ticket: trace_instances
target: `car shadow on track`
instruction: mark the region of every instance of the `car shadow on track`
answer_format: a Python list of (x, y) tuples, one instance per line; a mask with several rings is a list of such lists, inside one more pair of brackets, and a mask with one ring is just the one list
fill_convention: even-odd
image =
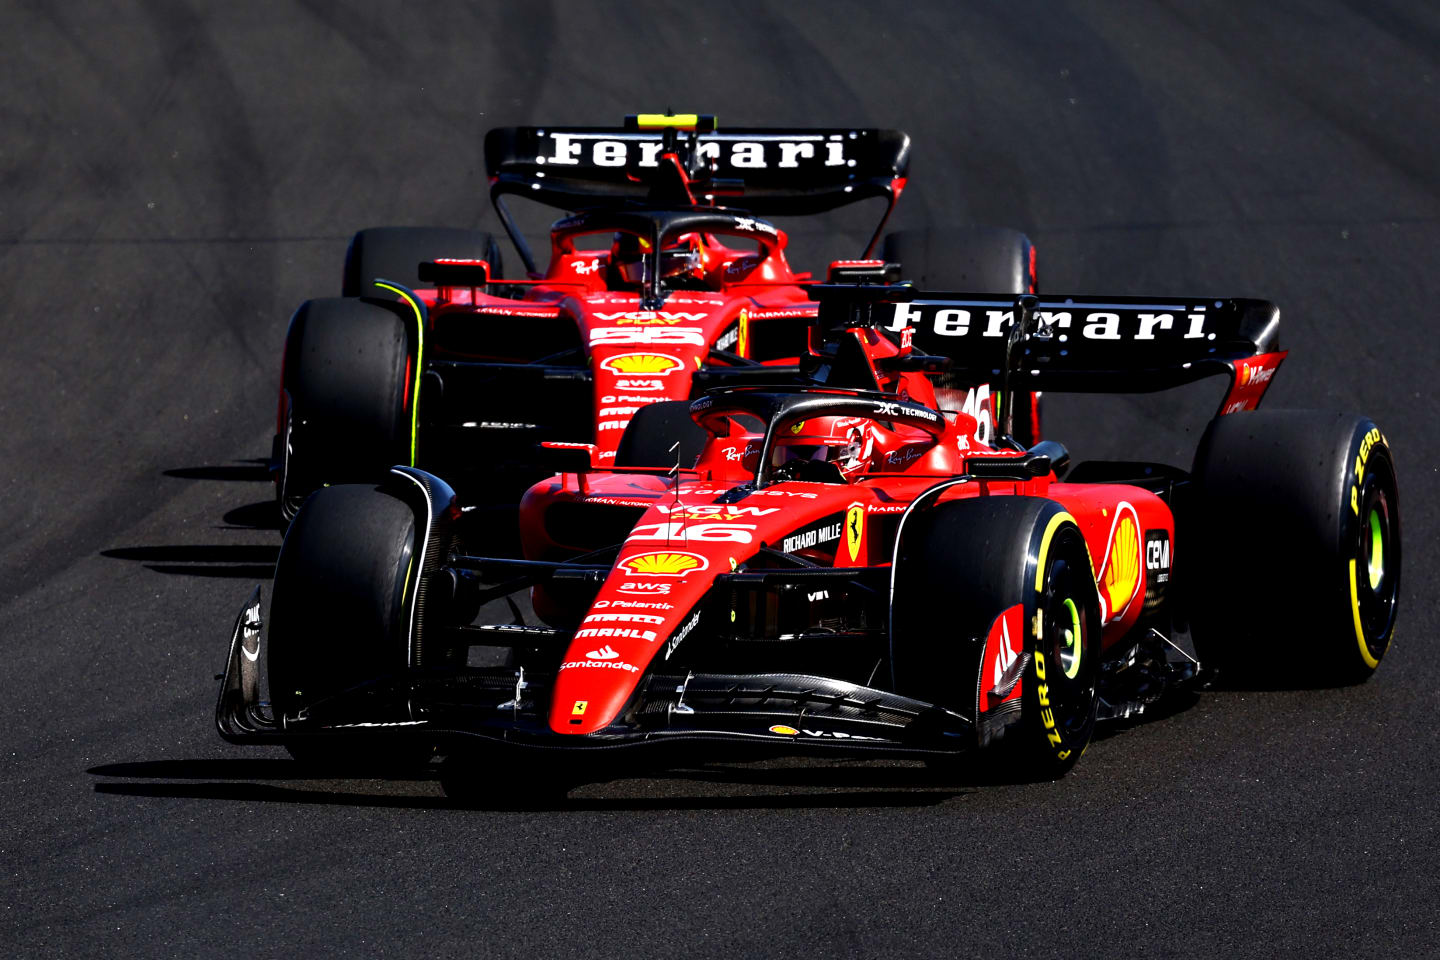
[(253, 458), (234, 461), (230, 464), (168, 469), (161, 472), (164, 476), (183, 479), (229, 482), (270, 482), (269, 460), (262, 458)]
[[(278, 544), (177, 544), (117, 547), (100, 551), (102, 557), (143, 563), (148, 569), (162, 574), (264, 580), (271, 579), (279, 550)], [(268, 460), (260, 458), (235, 460), (228, 464), (168, 469), (161, 472), (165, 476), (179, 479), (233, 483), (270, 483)], [(215, 530), (282, 530), (282, 521), (273, 497), (259, 502), (230, 507)]]
[(125, 547), (102, 550), (99, 555), (109, 558), (141, 562), (149, 569), (162, 574), (264, 580), (272, 578), (280, 545), (230, 544)]
[(367, 777), (324, 779), (293, 760), (248, 758), (227, 760), (173, 760), (106, 764), (86, 770), (91, 776), (120, 779), (95, 782), (95, 793), (117, 796), (416, 809), (627, 811), (761, 809), (832, 809), (935, 806), (973, 791), (917, 767), (855, 767), (839, 765), (792, 767), (700, 767), (677, 770), (636, 772), (630, 778), (578, 786), (570, 797), (517, 801), (508, 797), (452, 799), (439, 791), (439, 765), (392, 780)]

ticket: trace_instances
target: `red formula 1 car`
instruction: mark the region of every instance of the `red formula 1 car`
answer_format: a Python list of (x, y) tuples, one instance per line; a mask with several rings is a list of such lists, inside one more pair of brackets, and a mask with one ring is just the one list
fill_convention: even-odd
[[(366, 764), (447, 754), (451, 789), (512, 788), (577, 774), (575, 761), (681, 744), (691, 759), (701, 747), (949, 758), (992, 747), (1030, 777), (1057, 777), (1082, 755), (1097, 719), (1129, 715), (1195, 675), (1199, 658), (1239, 671), (1279, 667), (1293, 680), (1360, 681), (1375, 669), (1392, 636), (1400, 576), (1400, 525), (1394, 465), (1382, 431), (1363, 416), (1255, 410), (1280, 363), (1277, 310), (1266, 301), (1065, 297), (1010, 300), (859, 284), (822, 286), (801, 367), (810, 384), (716, 388), (688, 405), (678, 426), (667, 403), (639, 410), (626, 431), (659, 431), (677, 461), (668, 468), (614, 468), (589, 444), (558, 445), (574, 462), (527, 493), (521, 506), (525, 559), (485, 556), (483, 543), (457, 543), (455, 494), (433, 475), (399, 466), (384, 484), (333, 486), (311, 497), (290, 528), (277, 567), (268, 635), (269, 702), (261, 696), (259, 590), (238, 619), (217, 712), (221, 735), (234, 742), (284, 743), (300, 758), (358, 757)], [(1001, 379), (1003, 397), (1038, 389), (1147, 391), (1221, 373), (1231, 384), (1189, 470), (1134, 462), (1070, 463), (1060, 443), (1016, 444), (1006, 410), (994, 445), (977, 444), (973, 416), (937, 411), (931, 379), (947, 369)]]
[[(344, 297), (306, 301), (295, 314), (287, 336), (273, 462), (281, 509), (289, 518), (308, 494), (325, 483), (374, 478), (394, 462), (423, 467), (450, 480), (472, 503), (513, 499), (547, 472), (536, 442), (559, 438), (595, 442), (598, 465), (644, 466), (663, 454), (635, 435), (622, 447), (626, 424), (637, 410), (659, 401), (686, 399), (718, 386), (793, 381), (816, 306), (807, 291), (812, 276), (791, 269), (787, 234), (761, 217), (813, 214), (863, 200), (883, 200), (886, 212), (865, 251), (905, 261), (911, 279), (924, 280), (927, 257), (944, 258), (948, 281), (997, 294), (1025, 293), (1033, 287), (1034, 252), (1016, 231), (978, 228), (880, 235), (906, 183), (910, 140), (898, 130), (739, 130), (717, 133), (712, 116), (632, 116), (625, 128), (505, 128), (489, 131), (486, 155), (494, 204), (525, 264), (525, 279), (501, 279), (499, 251), (490, 235), (451, 228), (374, 228), (356, 234), (346, 260)], [(576, 212), (552, 226), (548, 268), (540, 271), (505, 201), (515, 195)], [(988, 439), (989, 386), (970, 383), (956, 403), (980, 414), (980, 440)], [(831, 280), (874, 267), (871, 261), (831, 263)]]

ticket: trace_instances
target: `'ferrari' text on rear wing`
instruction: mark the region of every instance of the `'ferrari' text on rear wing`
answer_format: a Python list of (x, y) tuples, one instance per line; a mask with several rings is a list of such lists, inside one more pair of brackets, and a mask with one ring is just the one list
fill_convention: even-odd
[[(897, 130), (847, 128), (825, 129), (735, 128), (722, 132), (694, 132), (696, 159), (705, 167), (716, 192), (739, 197), (736, 205), (760, 216), (802, 215), (821, 212), (874, 196), (892, 200), (903, 187), (909, 160), (909, 137)], [(514, 127), (492, 129), (485, 138), (486, 164), (494, 192), (518, 194), (546, 204), (572, 210), (618, 205), (646, 198), (650, 187), (648, 173), (660, 173), (667, 141), (659, 130), (579, 127)], [(670, 148), (689, 151), (689, 139)]]
[(1229, 373), (1239, 386), (1255, 387), (1256, 368), (1263, 365), (1272, 372), (1284, 356), (1279, 347), (1279, 309), (1271, 302), (1255, 299), (1046, 295), (1028, 299), (1033, 312), (1025, 336), (1012, 344), (1012, 329), (1022, 304), (1017, 298), (972, 293), (922, 292), (903, 287), (825, 285), (811, 288), (821, 303), (819, 325), (836, 329), (860, 323), (899, 333), (908, 329), (915, 350), (950, 358), (952, 371), (983, 379), (1001, 374), (1008, 367), (1015, 389), (1090, 392), (1146, 392), (1174, 387), (1213, 375)]

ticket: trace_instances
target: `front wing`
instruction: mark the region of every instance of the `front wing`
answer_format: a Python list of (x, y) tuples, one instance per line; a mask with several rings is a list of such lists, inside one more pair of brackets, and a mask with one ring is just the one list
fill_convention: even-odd
[(549, 693), (555, 677), (515, 668), (457, 668), (377, 678), (308, 707), (296, 717), (276, 717), (262, 696), (259, 663), (262, 639), (261, 594), (257, 587), (237, 617), (216, 710), (216, 725), (222, 738), (237, 744), (280, 744), (319, 737), (416, 736), (438, 743), (479, 739), (523, 749), (609, 750), (643, 748), (696, 740), (755, 749), (759, 752), (918, 756), (962, 753), (977, 745), (975, 726), (969, 719), (932, 704), (841, 680), (801, 674), (650, 673), (614, 725), (587, 736), (556, 735), (548, 726)]

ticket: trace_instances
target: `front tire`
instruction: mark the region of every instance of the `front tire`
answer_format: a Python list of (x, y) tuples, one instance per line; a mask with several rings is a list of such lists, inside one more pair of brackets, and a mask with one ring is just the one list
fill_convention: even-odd
[(280, 459), (277, 481), (277, 499), (284, 517), (291, 520), (308, 495), (325, 484), (372, 480), (394, 463), (411, 463), (415, 427), (413, 379), (418, 376), (411, 358), (411, 330), (415, 322), (393, 304), (372, 300), (328, 298), (307, 301), (296, 311), (288, 331), (282, 380), (286, 402), (277, 449)]
[(1023, 636), (1023, 655), (1029, 658), (1020, 679), (1019, 716), (1005, 727), (997, 751), (1016, 779), (1052, 780), (1069, 771), (1087, 746), (1095, 725), (1100, 637), (1099, 600), (1086, 544), (1075, 522), (1058, 503), (1040, 498), (996, 496), (952, 501), (908, 520), (918, 528), (904, 530), (897, 558), (892, 616), (892, 668), (897, 692), (943, 706), (976, 721), (977, 733), (993, 721), (980, 715), (982, 703), (995, 678), (985, 652), (992, 629), (1002, 618)]
[[(316, 718), (333, 709), (326, 700), (378, 679), (403, 673), (409, 662), (410, 619), (406, 602), (418, 575), (411, 563), (418, 549), (415, 516), (408, 505), (370, 485), (341, 485), (324, 488), (308, 500), (289, 528), (277, 563), (270, 617), (267, 659), (270, 701), (277, 717), (294, 719), (303, 711)], [(424, 762), (432, 752), (429, 743), (359, 734), (359, 739), (317, 738), (286, 745), (296, 759), (326, 769), (387, 769)], [(350, 722), (356, 714), (354, 704), (335, 714), (336, 722)]]
[(1184, 541), (1177, 542), (1177, 580), (1186, 579), (1197, 651), (1231, 677), (1307, 685), (1359, 683), (1372, 674), (1390, 646), (1398, 608), (1401, 556), (1399, 500), (1394, 462), (1385, 437), (1371, 419), (1356, 415), (1307, 411), (1268, 410), (1232, 414), (1212, 420), (1198, 448), (1193, 473), (1196, 489), (1192, 559), (1185, 560)]

